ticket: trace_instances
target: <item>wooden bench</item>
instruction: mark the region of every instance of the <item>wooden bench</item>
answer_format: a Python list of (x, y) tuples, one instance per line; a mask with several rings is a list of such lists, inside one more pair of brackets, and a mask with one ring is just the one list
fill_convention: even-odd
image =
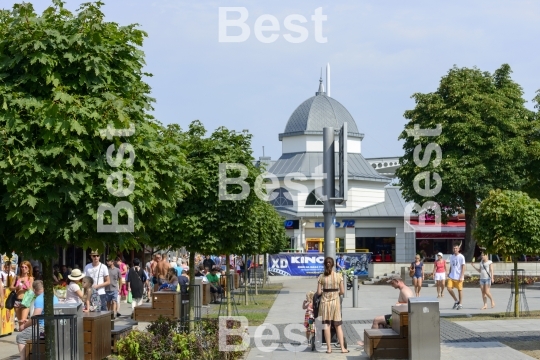
[(392, 328), (376, 329), (365, 329), (364, 334), (364, 349), (367, 355), (372, 359), (407, 359), (409, 355), (408, 350), (409, 345), (408, 342), (408, 305), (392, 306), (392, 317), (391, 322)]
[(157, 320), (161, 316), (171, 319), (180, 319), (180, 302), (181, 294), (173, 291), (160, 291), (152, 294), (152, 299), (151, 303), (138, 306), (134, 308), (134, 320), (139, 321), (149, 322)]
[(121, 339), (127, 336), (133, 329), (133, 325), (116, 325), (114, 329), (115, 330), (111, 330), (111, 349), (112, 353), (117, 354), (117, 342)]
[(110, 324), (111, 315), (109, 311), (104, 311), (100, 312), (93, 312), (83, 313), (83, 342), (84, 360), (102, 360), (111, 354), (110, 340), (111, 338), (111, 322)]
[(40, 357), (46, 358), (45, 357), (45, 341), (44, 339), (40, 339), (38, 345), (39, 343), (39, 345), (36, 350), (35, 344), (36, 345), (32, 340), (27, 340), (25, 348), (26, 358), (26, 359), (30, 359), (30, 355), (34, 355), (35, 358)]

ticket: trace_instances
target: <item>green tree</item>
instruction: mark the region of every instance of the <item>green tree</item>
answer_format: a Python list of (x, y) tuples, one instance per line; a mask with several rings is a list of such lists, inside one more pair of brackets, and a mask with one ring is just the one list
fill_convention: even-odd
[[(278, 213), (270, 203), (259, 198), (254, 204), (249, 214), (250, 218), (249, 221), (250, 227), (246, 229), (246, 236), (247, 240), (244, 246), (244, 254), (265, 254), (269, 253), (273, 254), (281, 252), (288, 247), (288, 238), (285, 231), (284, 223), (285, 219)], [(255, 280), (255, 294), (258, 295), (257, 283)], [(245, 298), (248, 302), (247, 287), (245, 288), (246, 294)]]
[[(52, 315), (52, 261), (57, 255), (55, 248), (71, 245), (104, 249), (106, 244), (121, 249), (134, 247), (145, 234), (174, 218), (177, 202), (181, 200), (187, 185), (181, 178), (186, 164), (181, 145), (176, 142), (178, 130), (170, 127), (165, 129), (149, 115), (153, 100), (150, 96), (150, 87), (143, 80), (144, 55), (140, 48), (146, 34), (134, 25), (124, 26), (104, 21), (101, 2), (83, 4), (75, 15), (65, 9), (61, 0), (56, 0), (40, 15), (36, 14), (31, 3), (15, 4), (12, 10), (0, 10), (0, 231), (0, 252), (15, 250), (24, 257), (40, 260), (44, 266), (45, 298), (45, 315)], [(115, 206), (121, 200), (132, 205), (133, 231), (116, 233), (98, 232), (98, 207), (105, 202)], [(54, 359), (54, 336), (47, 336), (47, 359)], [(127, 224), (130, 217), (127, 210), (119, 210), (119, 224)], [(117, 157), (122, 143), (127, 154), (123, 160)], [(111, 225), (111, 212), (104, 212), (105, 225)], [(53, 334), (52, 322), (46, 321), (46, 334)], [(107, 181), (114, 171), (119, 176), (111, 181), (108, 191)], [(112, 156), (106, 156), (110, 145), (114, 145)], [(116, 134), (112, 129), (130, 129)], [(136, 156), (131, 162), (130, 147)], [(128, 186), (134, 183), (133, 192)]]
[(522, 190), (532, 197), (540, 200), (540, 91), (539, 89), (533, 101), (536, 109), (535, 118), (532, 131), (527, 144), (529, 152), (528, 157), (531, 161), (529, 168), (530, 170), (527, 175), (527, 181)]
[[(415, 109), (404, 112), (404, 117), (409, 120), (399, 138), (404, 140), (404, 155), (400, 160), (401, 167), (396, 171), (405, 200), (421, 205), (428, 201), (434, 201), (442, 206), (442, 221), (446, 221), (448, 215), (465, 211), (466, 228), (463, 254), (468, 262), (473, 258), (476, 241), (472, 235), (476, 222), (476, 210), (478, 203), (488, 195), (490, 190), (498, 188), (519, 190), (527, 180), (527, 171), (530, 160), (528, 156), (528, 143), (534, 118), (534, 114), (524, 106), (523, 92), (520, 86), (510, 78), (511, 68), (504, 64), (492, 74), (473, 69), (453, 67), (441, 80), (439, 87), (435, 92), (425, 94), (417, 93), (412, 96), (416, 103)], [(421, 129), (435, 129), (440, 125), (441, 133), (437, 136), (422, 136), (416, 139), (408, 134), (415, 126)], [(431, 142), (440, 148), (441, 161), (437, 161), (437, 149), (425, 149)], [(426, 185), (426, 178), (432, 180)]]
[[(488, 197), (482, 201), (477, 211), (477, 226), (474, 235), (480, 246), (484, 247), (488, 253), (513, 257), (514, 267), (514, 274), (517, 274), (517, 266), (518, 257), (524, 254), (540, 254), (540, 200), (532, 199), (525, 193), (517, 191), (502, 191), (498, 189), (490, 192)], [(516, 277), (514, 282), (515, 288), (515, 316), (519, 317), (519, 284)]]
[[(167, 235), (159, 239), (159, 246), (178, 248), (184, 246), (190, 253), (190, 264), (194, 264), (195, 253), (210, 254), (228, 254), (236, 252), (241, 253), (250, 209), (253, 204), (257, 199), (254, 193), (250, 191), (244, 199), (236, 201), (220, 200), (220, 164), (243, 164), (247, 170), (247, 176), (245, 181), (251, 189), (259, 171), (253, 164), (253, 159), (251, 155), (251, 135), (246, 132), (235, 132), (222, 127), (215, 130), (210, 136), (206, 138), (206, 130), (200, 121), (193, 121), (185, 134), (185, 141), (182, 146), (190, 169), (184, 178), (191, 188), (189, 195), (184, 202), (178, 204), (175, 217), (169, 224), (167, 230)], [(239, 194), (242, 190), (241, 185), (233, 185), (225, 186), (229, 194)], [(240, 176), (240, 170), (227, 170), (227, 177), (231, 178)], [(191, 266), (190, 278), (193, 286), (195, 268)]]

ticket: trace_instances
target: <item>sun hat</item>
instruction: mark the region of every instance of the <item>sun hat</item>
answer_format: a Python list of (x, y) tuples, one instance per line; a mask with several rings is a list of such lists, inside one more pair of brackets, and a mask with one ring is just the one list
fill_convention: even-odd
[(443, 256), (442, 252), (440, 252), (436, 255), (439, 256), (443, 257), (441, 256)]
[(95, 255), (101, 255), (99, 251), (100, 250), (95, 249), (97, 250), (91, 250), (90, 255), (90, 256)]
[(71, 272), (70, 276), (69, 274), (68, 277), (69, 279), (75, 281), (82, 279), (85, 275), (78, 269), (73, 269)]

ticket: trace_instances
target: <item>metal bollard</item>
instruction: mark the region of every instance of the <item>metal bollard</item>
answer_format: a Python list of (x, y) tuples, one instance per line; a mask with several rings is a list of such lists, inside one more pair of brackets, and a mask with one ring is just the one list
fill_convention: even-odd
[(357, 308), (358, 306), (358, 277), (356, 276), (353, 277), (352, 297), (353, 304), (353, 308)]
[(342, 272), (344, 288), (345, 290), (344, 294), (344, 298), (348, 297), (347, 296), (347, 276)]

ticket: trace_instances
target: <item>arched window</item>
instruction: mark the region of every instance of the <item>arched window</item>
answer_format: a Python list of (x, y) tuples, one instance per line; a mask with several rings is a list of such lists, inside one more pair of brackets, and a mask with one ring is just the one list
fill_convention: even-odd
[[(323, 188), (321, 187), (312, 191), (308, 196), (306, 200), (306, 205), (324, 205), (323, 196)], [(335, 193), (337, 194), (339, 190), (335, 189)]]
[(277, 207), (279, 206), (284, 207), (289, 207), (293, 206), (293, 200), (291, 194), (284, 188), (278, 188), (280, 189), (275, 189), (271, 194), (269, 198), (270, 203), (274, 206)]

